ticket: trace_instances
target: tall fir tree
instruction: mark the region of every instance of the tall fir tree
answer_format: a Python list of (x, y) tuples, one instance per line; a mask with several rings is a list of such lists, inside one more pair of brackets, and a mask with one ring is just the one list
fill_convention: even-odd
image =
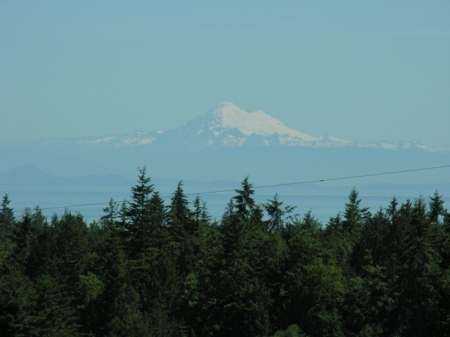
[(251, 211), (255, 206), (255, 202), (253, 198), (254, 191), (253, 186), (249, 181), (249, 177), (248, 176), (244, 178), (241, 184), (241, 189), (236, 189), (235, 191), (238, 195), (234, 196), (236, 213), (241, 219), (245, 221), (250, 217)]
[(132, 193), (131, 200), (128, 204), (126, 211), (126, 215), (128, 219), (125, 225), (125, 233), (128, 255), (134, 260), (141, 252), (145, 250), (146, 242), (151, 235), (151, 230), (150, 226), (151, 222), (151, 216), (150, 197), (153, 190), (153, 184), (150, 184), (151, 178), (146, 175), (146, 166), (139, 170), (138, 183), (132, 187)]
[(2, 262), (6, 256), (10, 248), (10, 238), (11, 232), (14, 226), (15, 218), (13, 209), (9, 205), (11, 201), (10, 201), (8, 194), (4, 194), (0, 208), (0, 267)]
[(292, 212), (295, 208), (294, 206), (290, 206), (282, 207), (283, 202), (279, 200), (277, 192), (272, 199), (263, 205), (270, 218), (268, 222), (267, 231), (272, 232), (278, 230), (282, 228), (284, 224), (284, 217)]

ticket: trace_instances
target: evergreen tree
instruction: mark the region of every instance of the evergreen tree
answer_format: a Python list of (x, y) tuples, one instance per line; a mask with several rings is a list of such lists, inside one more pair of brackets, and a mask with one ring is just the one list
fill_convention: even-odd
[(440, 298), (434, 281), (438, 276), (439, 255), (435, 248), (436, 239), (433, 233), (427, 214), (426, 204), (422, 197), (416, 200), (410, 210), (409, 225), (405, 234), (402, 258), (403, 267), (399, 279), (403, 295), (400, 299), (400, 303), (402, 310), (401, 328), (406, 334), (420, 336), (427, 336), (434, 331), (436, 331), (435, 321), (433, 317), (437, 316), (437, 309)]
[(103, 228), (107, 231), (116, 231), (117, 229), (118, 224), (117, 223), (120, 215), (119, 210), (119, 205), (111, 198), (108, 204), (108, 206), (103, 209), (104, 214), (100, 219), (100, 223)]
[(35, 289), (37, 294), (35, 310), (35, 315), (33, 324), (33, 328), (30, 332), (29, 336), (46, 336), (50, 337), (63, 336), (67, 337), (74, 336), (79, 336), (79, 330), (80, 326), (74, 305), (71, 302), (72, 296), (67, 291), (62, 284), (52, 277), (44, 274), (40, 276), (36, 281)]
[(354, 241), (358, 240), (361, 232), (362, 225), (368, 216), (368, 208), (360, 208), (361, 199), (358, 198), (358, 193), (354, 187), (349, 196), (349, 200), (346, 205), (344, 213), (343, 230), (350, 235), (353, 240)]
[(163, 245), (166, 244), (169, 239), (169, 232), (167, 224), (167, 214), (165, 208), (164, 202), (159, 193), (160, 192), (155, 191), (150, 199), (151, 219), (150, 219), (152, 231), (150, 246), (155, 247), (162, 248)]
[(60, 282), (65, 283), (70, 293), (75, 291), (75, 286), (80, 277), (84, 272), (87, 266), (89, 255), (88, 229), (84, 220), (81, 214), (72, 214), (67, 209), (60, 219), (56, 215), (52, 218), (51, 225), (51, 237), (52, 245), (51, 249), (52, 269), (51, 274)]
[(6, 256), (10, 248), (10, 238), (11, 232), (14, 226), (15, 219), (13, 209), (9, 207), (10, 199), (6, 193), (2, 200), (0, 207), (0, 267), (3, 260)]
[(177, 186), (177, 188), (172, 196), (171, 201), (169, 208), (169, 226), (173, 240), (176, 242), (182, 242), (186, 235), (193, 234), (196, 230), (196, 223), (192, 218), (192, 214), (188, 206), (189, 202), (186, 197), (182, 188), (183, 184), (181, 180)]
[(437, 191), (435, 191), (433, 196), (431, 198), (430, 196), (428, 217), (429, 217), (431, 223), (435, 223), (439, 221), (439, 216), (445, 216), (444, 200), (442, 200), (442, 195), (439, 195)]
[(291, 212), (296, 208), (292, 206), (287, 206), (282, 209), (283, 202), (278, 199), (278, 194), (276, 193), (273, 199), (267, 201), (269, 202), (263, 205), (268, 214), (270, 218), (268, 222), (268, 231), (271, 232), (278, 230), (283, 227), (284, 221), (283, 217)]
[(150, 178), (146, 176), (146, 167), (139, 169), (138, 183), (132, 188), (132, 196), (130, 201), (126, 210), (126, 215), (129, 220), (124, 224), (127, 248), (131, 259), (135, 259), (140, 253), (146, 249), (146, 243), (152, 234), (151, 221), (151, 215), (150, 196), (153, 191), (153, 186), (150, 182)]
[(210, 222), (211, 218), (208, 212), (206, 205), (206, 201), (202, 201), (199, 195), (197, 195), (193, 202), (194, 210), (194, 218), (198, 225), (201, 222), (205, 224)]
[(252, 189), (253, 185), (248, 181), (248, 176), (246, 176), (241, 184), (241, 189), (235, 190), (237, 194), (234, 198), (235, 202), (235, 207), (237, 215), (243, 220), (247, 220), (252, 210), (255, 205), (254, 199), (251, 197), (254, 193), (254, 189)]
[(37, 293), (33, 283), (18, 270), (13, 269), (5, 273), (0, 273), (0, 336), (38, 336), (38, 334), (33, 333), (34, 327), (37, 320)]
[(7, 260), (7, 269), (17, 269), (20, 273), (25, 274), (28, 268), (29, 264), (29, 257), (33, 248), (33, 242), (36, 238), (35, 237), (36, 233), (32, 223), (31, 215), (31, 211), (28, 209), (26, 209), (23, 214), (21, 219), (15, 223), (15, 226), (11, 230), (11, 234), (9, 235), (9, 239), (12, 244), (12, 251), (10, 255)]

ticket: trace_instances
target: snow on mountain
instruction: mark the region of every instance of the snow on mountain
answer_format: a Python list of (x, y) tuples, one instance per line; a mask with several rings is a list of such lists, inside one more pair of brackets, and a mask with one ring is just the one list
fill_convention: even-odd
[(450, 148), (446, 147), (436, 147), (423, 144), (417, 141), (405, 142), (401, 141), (397, 142), (381, 141), (382, 142), (360, 143), (355, 144), (360, 148), (368, 148), (389, 150), (393, 151), (402, 150), (419, 149), (428, 152), (437, 152), (448, 153), (450, 152)]
[(95, 137), (85, 138), (77, 140), (77, 144), (107, 145), (119, 148), (130, 146), (142, 145), (151, 144), (156, 138), (158, 132), (134, 131), (136, 132), (129, 133), (122, 135), (112, 135), (104, 136), (99, 138)]
[(286, 126), (281, 122), (260, 110), (252, 112), (248, 112), (236, 106), (235, 104), (227, 102), (221, 102), (219, 106), (210, 113), (213, 117), (213, 119), (209, 125), (209, 130), (225, 128), (233, 128), (237, 129), (247, 136), (254, 134), (261, 136), (267, 136), (275, 134), (286, 135), (304, 140), (305, 141), (318, 141), (321, 139), (297, 131)]
[(192, 149), (197, 149), (214, 146), (225, 147), (260, 146), (280, 146), (324, 148), (338, 148), (352, 146), (360, 148), (373, 148), (393, 151), (411, 149), (418, 149), (430, 152), (450, 152), (449, 148), (437, 148), (424, 145), (416, 141), (408, 142), (375, 142), (367, 144), (345, 140), (329, 135), (322, 137), (311, 136), (288, 127), (280, 121), (260, 110), (248, 112), (230, 102), (223, 102), (203, 116), (191, 120), (185, 124), (163, 133), (164, 137), (156, 136), (155, 144), (163, 139), (170, 140), (172, 144), (182, 144), (187, 145)]
[(278, 120), (260, 110), (252, 112), (248, 112), (229, 102), (223, 102), (203, 116), (193, 119), (187, 123), (175, 129), (166, 132), (165, 137), (170, 138), (178, 137), (183, 144), (189, 144), (191, 148), (201, 148), (214, 146), (224, 147), (259, 146), (273, 146), (277, 145), (290, 146), (325, 147), (340, 147), (350, 145), (351, 142), (329, 136), (320, 138), (303, 133), (288, 127)]
[(202, 116), (192, 119), (185, 124), (166, 131), (137, 131), (120, 135), (110, 135), (99, 137), (88, 137), (75, 139), (71, 138), (44, 138), (31, 142), (35, 146), (56, 147), (64, 147), (76, 145), (102, 147), (122, 148), (148, 146), (162, 150), (171, 148), (175, 149), (180, 147), (192, 150), (217, 147), (278, 146), (324, 148), (338, 148), (351, 146), (362, 148), (382, 149), (391, 151), (413, 149), (418, 149), (429, 152), (450, 152), (449, 148), (437, 148), (424, 145), (415, 141), (409, 142), (390, 142), (386, 141), (367, 143), (361, 143), (345, 140), (332, 136), (317, 137), (306, 134), (288, 127), (280, 121), (260, 110), (248, 112), (232, 103), (228, 102), (221, 102), (218, 106)]

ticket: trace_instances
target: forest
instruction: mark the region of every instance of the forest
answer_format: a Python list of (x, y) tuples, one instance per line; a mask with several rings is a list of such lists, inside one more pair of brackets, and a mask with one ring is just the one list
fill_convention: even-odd
[(220, 220), (214, 220), (209, 216), (206, 203), (198, 196), (191, 202), (187, 199), (180, 181), (167, 205), (155, 189), (145, 169), (141, 168), (129, 200), (119, 203), (111, 199), (99, 221), (87, 223), (81, 214), (66, 210), (63, 215), (46, 218), (38, 206), (19, 215), (11, 208), (8, 195), (4, 195), (0, 210), (0, 336), (175, 336), (252, 336), (296, 337), (349, 336), (450, 336), (450, 214), (438, 192), (426, 199), (420, 195), (415, 200), (399, 203), (394, 196), (389, 204), (373, 213), (361, 206), (357, 190), (351, 190), (342, 211), (325, 224), (318, 221), (311, 212), (297, 216), (294, 208), (283, 203), (277, 195), (261, 205), (254, 201), (255, 189), (246, 177), (226, 206)]

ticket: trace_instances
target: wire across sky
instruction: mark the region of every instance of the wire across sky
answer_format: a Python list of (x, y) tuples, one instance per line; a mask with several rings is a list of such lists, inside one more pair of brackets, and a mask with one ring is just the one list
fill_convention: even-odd
[[(275, 184), (255, 186), (251, 187), (254, 189), (259, 189), (276, 187), (307, 184), (316, 183), (335, 181), (356, 179), (361, 178), (388, 175), (401, 174), (420, 171), (424, 171), (440, 169), (450, 168), (450, 165), (441, 165), (443, 166), (438, 166), (419, 168), (373, 173), (364, 174), (320, 179), (299, 181), (293, 182)], [(105, 205), (109, 202), (101, 202), (99, 203), (93, 203), (70, 205), (49, 207), (41, 208), (41, 210), (70, 209), (71, 208), (92, 206)], [(201, 195), (222, 193), (229, 192), (233, 192), (237, 189), (225, 189), (223, 190), (217, 190), (193, 193), (186, 193), (185, 196)], [(171, 195), (162, 196), (163, 199), (169, 198)], [(14, 211), (14, 213), (23, 212), (21, 211)]]

